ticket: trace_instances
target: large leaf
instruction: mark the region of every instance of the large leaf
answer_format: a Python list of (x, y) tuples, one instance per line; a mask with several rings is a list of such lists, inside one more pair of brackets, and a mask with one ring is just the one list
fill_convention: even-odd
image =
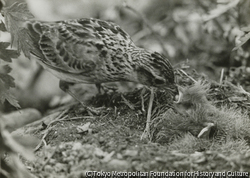
[(4, 9), (3, 12), (4, 15), (6, 28), (11, 34), (12, 43), (16, 41), (14, 40), (18, 41), (18, 32), (20, 27), (23, 22), (34, 17), (29, 11), (26, 3), (19, 3), (17, 2), (12, 5), (11, 6)]

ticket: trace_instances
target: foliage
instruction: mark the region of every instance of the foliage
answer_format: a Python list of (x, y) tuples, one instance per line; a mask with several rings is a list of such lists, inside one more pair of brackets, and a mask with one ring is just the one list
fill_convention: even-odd
[(0, 22), (0, 31), (6, 32), (7, 30), (3, 22), (1, 20)]
[[(222, 79), (226, 79), (234, 84), (241, 85), (246, 89), (250, 87), (249, 82), (250, 74), (249, 70), (250, 62), (250, 27), (249, 29), (250, 22), (249, 18), (250, 12), (250, 0), (238, 1), (240, 0), (206, 1), (197, 0), (195, 1), (178, 1), (170, 3), (165, 3), (161, 2), (155, 9), (163, 8), (169, 6), (171, 8), (162, 12), (161, 16), (155, 17), (153, 7), (148, 13), (147, 18), (154, 18), (155, 22), (154, 31), (161, 36), (165, 44), (164, 46), (169, 46), (167, 50), (173, 63), (177, 63), (181, 60), (187, 59), (191, 60), (189, 64), (190, 68), (194, 68), (199, 72), (203, 73), (212, 79), (218, 79), (221, 71), (221, 67), (223, 67)], [(241, 67), (247, 68), (242, 71), (240, 80), (236, 79), (233, 79), (235, 75), (234, 71)]]
[(22, 23), (29, 19), (33, 18), (33, 16), (29, 11), (26, 3), (14, 3), (13, 5), (9, 7), (4, 9), (3, 13), (4, 15), (6, 28), (9, 33), (10, 31), (12, 42), (12, 44), (15, 43), (17, 44), (18, 52), (23, 51), (25, 56), (29, 58), (30, 58), (30, 54), (28, 49), (32, 48), (33, 45), (30, 42), (30, 37), (28, 32), (27, 29), (22, 28)]
[[(8, 74), (11, 72), (11, 69), (9, 65), (0, 65), (1, 70), (0, 71), (0, 101), (2, 104), (6, 100), (12, 105), (18, 108), (20, 107), (17, 101), (14, 97), (10, 92), (10, 88), (11, 88), (15, 87), (14, 78)], [(18, 54), (16, 50), (6, 49), (9, 47), (10, 43), (6, 42), (0, 42), (0, 59), (6, 62), (10, 63), (12, 60), (12, 58), (17, 58), (18, 56)], [(6, 31), (6, 29), (4, 23), (1, 22), (0, 25), (0, 31)]]
[[(8, 74), (11, 72), (11, 69), (9, 65), (0, 65), (1, 70), (0, 71), (0, 101), (2, 104), (6, 100), (12, 105), (18, 108), (20, 107), (17, 101), (14, 97), (10, 92), (10, 88), (11, 88), (15, 87), (14, 78)], [(17, 51), (13, 50), (6, 49), (10, 44), (11, 43), (4, 42), (0, 42), (0, 59), (1, 59), (6, 62), (11, 62), (11, 59), (14, 58), (18, 57), (18, 55)]]
[[(92, 98), (90, 106), (96, 107), (103, 106), (105, 111), (102, 116), (83, 116), (87, 113), (79, 106), (72, 105), (63, 107), (63, 112), (58, 111), (30, 127), (32, 132), (42, 138), (41, 143), (49, 145), (56, 145), (60, 143), (60, 147), (52, 147), (54, 151), (39, 159), (38, 165), (34, 166), (37, 174), (45, 173), (42, 177), (56, 174), (81, 173), (88, 169), (103, 170), (113, 170), (120, 166), (121, 170), (156, 170), (160, 171), (173, 170), (204, 170), (208, 171), (235, 170), (249, 171), (249, 130), (250, 126), (249, 115), (249, 93), (240, 86), (236, 86), (228, 82), (230, 77), (235, 78), (236, 83), (241, 85), (247, 82), (246, 75), (243, 81), (229, 74), (232, 67), (247, 66), (249, 47), (250, 31), (248, 18), (249, 14), (246, 7), (250, 4), (250, 0), (226, 0), (220, 1), (182, 0), (168, 1), (156, 0), (150, 5), (155, 7), (148, 12), (144, 12), (145, 16), (135, 13), (142, 22), (133, 24), (135, 35), (131, 38), (144, 47), (154, 47), (154, 42), (159, 44), (157, 50), (168, 55), (174, 63), (187, 58), (191, 59), (190, 68), (204, 67), (201, 71), (212, 71), (212, 75), (218, 82), (218, 76), (214, 75), (223, 67), (227, 69), (225, 73), (221, 72), (221, 78), (220, 83), (210, 80), (194, 70), (190, 72), (187, 66), (176, 67), (177, 82), (183, 89), (183, 101), (178, 105), (174, 105), (165, 92), (157, 90), (153, 106), (151, 126), (153, 141), (162, 145), (145, 143), (139, 139), (145, 123), (145, 110), (148, 106), (149, 92), (140, 90), (121, 95), (117, 93), (106, 94)], [(23, 51), (26, 57), (30, 57), (29, 50), (32, 50), (29, 33), (19, 25), (32, 17), (25, 4), (15, 4), (4, 10), (6, 26), (12, 37), (12, 43), (17, 44), (17, 52), (9, 49), (9, 43), (1, 42), (0, 55), (4, 62), (10, 62), (18, 52)], [(13, 100), (10, 96), (9, 89), (15, 86), (14, 80), (9, 74), (11, 70), (8, 65), (3, 65), (0, 71), (0, 93), (0, 97), (4, 96), (3, 100), (10, 100), (13, 105)], [(206, 126), (207, 122), (215, 125), (202, 136), (198, 138), (199, 133)], [(10, 140), (4, 127), (0, 142), (5, 143)], [(239, 77), (244, 74), (247, 70), (239, 71)], [(49, 1), (63, 4), (61, 0)], [(1, 22), (0, 28), (3, 32), (5, 28)], [(6, 149), (16, 148), (16, 143)], [(46, 148), (41, 150), (48, 153), (50, 149)], [(130, 23), (130, 25), (134, 18), (128, 18)], [(22, 152), (20, 147), (15, 152)], [(170, 7), (166, 10), (164, 4)], [(122, 27), (132, 26), (122, 24)], [(240, 62), (236, 66), (235, 61)], [(61, 156), (61, 152), (67, 153)], [(57, 166), (61, 169), (53, 169)], [(195, 81), (206, 81), (204, 83)], [(87, 128), (82, 129), (86, 124)]]
[(248, 41), (249, 41), (250, 37), (250, 27), (243, 27), (241, 30), (246, 33), (241, 37), (240, 37), (239, 41), (240, 39), (240, 43), (235, 45), (237, 46), (233, 49), (236, 50), (237, 50), (241, 47)]
[[(7, 49), (11, 43), (7, 42), (0, 42), (0, 59), (4, 61), (9, 63), (12, 62), (11, 58), (17, 58), (19, 55), (21, 49), (21, 47), (25, 54), (25, 55), (29, 57), (29, 54), (26, 49), (25, 46), (27, 46), (26, 40), (27, 36), (25, 32), (21, 31), (20, 30), (20, 22), (22, 22), (28, 19), (34, 17), (29, 12), (26, 4), (21, 4), (15, 3), (10, 7), (3, 9), (2, 13), (5, 18), (5, 25), (2, 21), (0, 24), (0, 30), (4, 32), (7, 30), (7, 31), (11, 33), (12, 44), (15, 40), (18, 44), (18, 51), (15, 50)], [(15, 87), (14, 78), (8, 74), (11, 72), (11, 68), (7, 65), (1, 65), (2, 71), (1, 69), (0, 76), (0, 100), (2, 104), (5, 100), (6, 100), (12, 105), (18, 108), (20, 107), (17, 101), (13, 95), (11, 94), (10, 89), (11, 88)], [(23, 37), (18, 39), (18, 35)]]
[(14, 50), (5, 49), (11, 44), (7, 42), (0, 42), (0, 47), (1, 51), (0, 56), (1, 59), (7, 62), (11, 62), (11, 58), (16, 58), (18, 57), (18, 53)]
[(240, 0), (227, 0), (226, 3), (222, 4), (219, 4), (219, 2), (217, 8), (214, 9), (210, 11), (208, 15), (203, 16), (204, 21), (208, 21), (218, 17), (225, 13), (231, 9), (236, 7), (238, 4)]

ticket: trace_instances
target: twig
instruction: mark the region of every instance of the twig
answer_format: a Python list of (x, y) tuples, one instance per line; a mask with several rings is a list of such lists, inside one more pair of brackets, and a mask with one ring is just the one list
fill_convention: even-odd
[(236, 92), (248, 95), (249, 97), (250, 95), (250, 93), (244, 90), (245, 89), (241, 86), (240, 85), (238, 86), (235, 85), (230, 82), (226, 81), (225, 83), (227, 84), (235, 90), (236, 90)]
[(116, 126), (110, 119), (108, 121), (113, 127), (118, 128), (117, 124)]
[[(56, 120), (51, 121), (47, 126), (47, 129), (41, 140), (34, 150), (35, 151), (37, 151), (41, 146), (43, 142), (45, 146), (46, 144), (46, 143), (45, 139), (51, 129), (51, 125), (56, 122), (61, 121), (61, 120), (59, 120), (63, 114), (64, 115), (68, 110), (68, 109), (64, 111), (58, 115), (55, 119)], [(64, 119), (69, 116), (67, 115), (63, 117), (62, 120)]]
[(137, 16), (141, 18), (143, 22), (151, 32), (156, 39), (160, 44), (166, 57), (169, 58), (169, 56), (168, 52), (165, 47), (163, 42), (162, 37), (161, 39), (157, 33), (156, 33), (152, 27), (152, 26), (144, 16), (135, 9), (127, 4), (128, 3), (124, 2), (123, 6), (128, 9), (135, 13)]
[(117, 108), (115, 105), (114, 107), (115, 119), (117, 119), (118, 115)]
[(121, 97), (126, 105), (130, 108), (130, 109), (135, 110), (135, 106), (134, 108), (133, 104), (131, 104), (122, 94)]
[(250, 93), (245, 90), (242, 86), (238, 86), (238, 87), (241, 93), (242, 91), (242, 93), (247, 95), (250, 96)]
[(48, 157), (44, 164), (41, 166), (40, 171), (42, 171), (47, 163), (49, 162), (54, 155), (58, 149), (58, 144), (57, 146), (54, 150), (52, 154)]
[(35, 69), (37, 70), (33, 73), (32, 77), (29, 82), (27, 88), (31, 90), (34, 89), (35, 85), (37, 84), (39, 80), (38, 79), (44, 71), (43, 67), (40, 65), (38, 65), (38, 69)]
[[(60, 118), (62, 117), (60, 116), (56, 118), (56, 119), (52, 121), (48, 124), (47, 128), (51, 126), (53, 123), (63, 120), (69, 116), (67, 115), (65, 116), (61, 119)], [(59, 119), (60, 119), (60, 120), (59, 120)]]
[(42, 143), (46, 146), (47, 144), (45, 140), (45, 138), (48, 134), (51, 129), (47, 129), (45, 134), (43, 136), (41, 140), (34, 150), (35, 153), (40, 147), (41, 147)]
[(190, 76), (184, 71), (181, 69), (178, 70), (190, 79), (195, 83), (197, 83), (197, 81)]
[(224, 68), (222, 68), (220, 78), (220, 82), (219, 80), (220, 86), (222, 84), (224, 73)]
[(57, 121), (68, 121), (80, 119), (94, 119), (97, 117), (91, 116), (77, 116), (79, 117), (74, 117), (67, 119), (62, 119)]

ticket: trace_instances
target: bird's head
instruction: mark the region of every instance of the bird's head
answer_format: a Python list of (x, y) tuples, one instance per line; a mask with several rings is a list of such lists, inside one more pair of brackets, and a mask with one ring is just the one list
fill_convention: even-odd
[(169, 61), (163, 56), (156, 52), (150, 53), (146, 52), (142, 52), (140, 55), (140, 64), (139, 62), (136, 68), (137, 79), (140, 83), (145, 85), (152, 86), (162, 89), (165, 89), (169, 91), (174, 95), (178, 95), (178, 89), (175, 83), (175, 79), (174, 72), (173, 68)]

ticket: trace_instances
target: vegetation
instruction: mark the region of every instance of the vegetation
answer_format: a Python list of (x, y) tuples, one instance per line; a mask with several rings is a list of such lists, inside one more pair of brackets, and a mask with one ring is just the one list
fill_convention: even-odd
[[(186, 0), (152, 1), (148, 0), (128, 1), (124, 5), (117, 1), (110, 0), (104, 3), (98, 0), (87, 2), (78, 0), (70, 1), (62, 0), (44, 1), (44, 6), (49, 7), (44, 19), (54, 20), (71, 18), (92, 17), (113, 21), (118, 24), (129, 33), (137, 45), (162, 53), (169, 58), (175, 69), (176, 81), (183, 96), (180, 103), (173, 103), (168, 92), (154, 89), (154, 99), (151, 118), (150, 139), (140, 139), (146, 124), (146, 118), (150, 97), (150, 90), (144, 87), (129, 83), (108, 84), (109, 90), (103, 93), (98, 93), (94, 86), (86, 85), (77, 85), (72, 88), (90, 106), (101, 110), (100, 115), (90, 115), (77, 102), (66, 96), (58, 90), (58, 82), (51, 74), (47, 74), (33, 62), (32, 57), (27, 49), (32, 47), (29, 42), (29, 34), (24, 30), (18, 31), (18, 22), (34, 17), (29, 11), (36, 12), (32, 5), (36, 0), (28, 1), (28, 7), (24, 4), (17, 4), (11, 7), (7, 5), (1, 11), (4, 16), (5, 21), (1, 20), (0, 26), (1, 36), (6, 40), (0, 40), (0, 145), (1, 164), (0, 175), (4, 177), (79, 177), (90, 174), (88, 171), (100, 171), (92, 173), (97, 175), (109, 171), (127, 171), (141, 173), (153, 171), (166, 172), (175, 174), (182, 173), (186, 175), (199, 171), (200, 175), (205, 172), (225, 174), (235, 176), (249, 176), (250, 168), (249, 154), (250, 136), (250, 107), (249, 103), (250, 89), (249, 49), (250, 29), (249, 24), (250, 0), (232, 0), (216, 1)], [(21, 79), (21, 75), (28, 80)], [(120, 89), (109, 89), (113, 87)]]

